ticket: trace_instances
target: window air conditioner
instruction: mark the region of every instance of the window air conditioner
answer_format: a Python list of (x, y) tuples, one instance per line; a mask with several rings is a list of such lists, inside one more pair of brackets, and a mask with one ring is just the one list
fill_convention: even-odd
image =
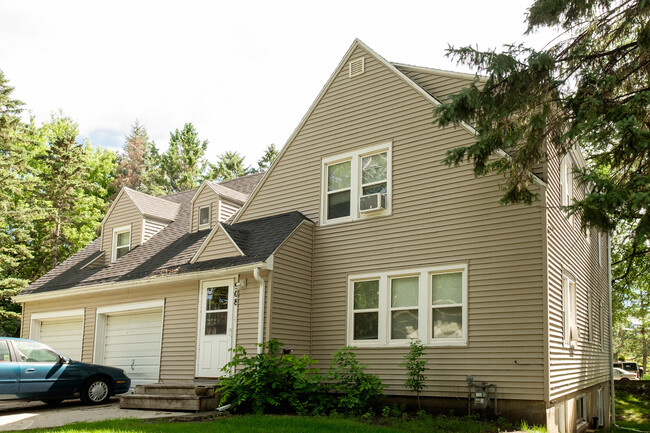
[(359, 197), (359, 208), (360, 212), (369, 212), (386, 209), (386, 194), (382, 193), (376, 193), (374, 194), (364, 195)]

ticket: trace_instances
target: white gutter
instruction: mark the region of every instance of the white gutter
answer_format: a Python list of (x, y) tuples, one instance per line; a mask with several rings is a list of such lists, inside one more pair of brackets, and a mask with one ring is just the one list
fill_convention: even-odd
[(264, 326), (264, 317), (265, 295), (265, 282), (263, 278), (261, 278), (259, 271), (260, 267), (255, 267), (253, 271), (254, 278), (259, 284), (260, 289), (259, 295), (258, 318), (257, 348), (257, 352), (258, 354), (262, 353), (263, 336)]
[(36, 301), (80, 295), (95, 294), (100, 292), (170, 283), (187, 280), (203, 279), (219, 277), (236, 273), (243, 273), (253, 271), (254, 269), (267, 268), (267, 262), (260, 262), (252, 264), (225, 268), (215, 270), (210, 270), (168, 275), (159, 275), (140, 279), (121, 282), (113, 282), (66, 289), (55, 290), (32, 294), (17, 295), (12, 298), (14, 302), (20, 303)]

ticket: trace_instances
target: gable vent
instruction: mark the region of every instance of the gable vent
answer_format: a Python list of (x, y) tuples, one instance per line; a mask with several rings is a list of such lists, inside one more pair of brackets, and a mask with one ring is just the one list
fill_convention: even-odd
[(360, 75), (364, 73), (365, 69), (364, 57), (363, 57), (353, 60), (349, 63), (349, 77), (351, 78), (355, 76)]

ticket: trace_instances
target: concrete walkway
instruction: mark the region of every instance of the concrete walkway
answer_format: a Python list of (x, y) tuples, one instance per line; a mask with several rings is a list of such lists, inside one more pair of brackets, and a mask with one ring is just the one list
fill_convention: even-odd
[(149, 410), (119, 409), (118, 398), (112, 398), (108, 404), (96, 406), (85, 406), (78, 400), (65, 401), (60, 405), (55, 407), (39, 402), (0, 402), (0, 431), (8, 431), (55, 427), (77, 422), (91, 422), (112, 419), (135, 418), (144, 419), (174, 417), (191, 414), (187, 412), (172, 412)]

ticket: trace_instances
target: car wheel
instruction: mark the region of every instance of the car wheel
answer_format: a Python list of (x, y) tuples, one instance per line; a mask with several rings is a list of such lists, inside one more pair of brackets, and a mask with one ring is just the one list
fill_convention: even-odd
[(627, 378), (622, 378), (619, 380), (624, 381), (629, 381), (629, 379)]
[(101, 404), (106, 402), (110, 397), (110, 386), (107, 380), (102, 378), (94, 378), (86, 382), (82, 390), (81, 399), (85, 404)]
[(58, 405), (62, 403), (64, 399), (43, 399), (42, 402), (48, 405), (54, 406)]

